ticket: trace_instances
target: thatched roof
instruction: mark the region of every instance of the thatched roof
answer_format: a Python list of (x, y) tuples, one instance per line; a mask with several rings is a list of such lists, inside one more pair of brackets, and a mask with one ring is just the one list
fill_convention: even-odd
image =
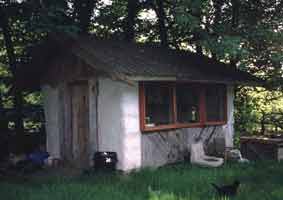
[(165, 49), (157, 46), (149, 45), (135, 44), (112, 40), (102, 40), (91, 36), (75, 38), (75, 37), (52, 36), (36, 53), (36, 58), (32, 65), (31, 69), (40, 73), (50, 66), (53, 61), (59, 59), (64, 54), (69, 54), (75, 56), (83, 61), (94, 69), (108, 74), (113, 77), (123, 80), (133, 81), (138, 80), (181, 80), (188, 81), (211, 82), (239, 84), (258, 84), (263, 81), (248, 73), (234, 68), (226, 64), (219, 62), (207, 57), (198, 55), (185, 51)]

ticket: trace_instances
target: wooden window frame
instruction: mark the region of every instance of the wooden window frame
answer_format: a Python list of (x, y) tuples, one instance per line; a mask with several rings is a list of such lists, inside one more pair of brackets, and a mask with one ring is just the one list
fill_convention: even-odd
[[(224, 100), (224, 120), (222, 121), (207, 121), (206, 116), (206, 104), (205, 100), (206, 98), (205, 96), (206, 86), (216, 85), (220, 85), (218, 84), (193, 83), (187, 82), (165, 82), (167, 83), (161, 82), (139, 82), (139, 102), (140, 124), (140, 128), (142, 132), (150, 132), (166, 130), (182, 128), (187, 128), (204, 127), (210, 125), (223, 125), (227, 124), (227, 89), (225, 85), (224, 88), (224, 95), (225, 93)], [(146, 106), (145, 91), (145, 85), (148, 84), (153, 84), (151, 83), (158, 84), (168, 87), (168, 88), (171, 87), (171, 91), (173, 91), (173, 93), (170, 98), (174, 98), (172, 99), (173, 105), (173, 122), (172, 124), (164, 125), (160, 125), (153, 127), (147, 127), (145, 121), (146, 115), (146, 111), (145, 104)], [(187, 85), (192, 84), (196, 87), (199, 88), (200, 93), (199, 94), (199, 115), (200, 121), (195, 123), (181, 123), (177, 122), (177, 115), (176, 86), (179, 84), (185, 84)]]

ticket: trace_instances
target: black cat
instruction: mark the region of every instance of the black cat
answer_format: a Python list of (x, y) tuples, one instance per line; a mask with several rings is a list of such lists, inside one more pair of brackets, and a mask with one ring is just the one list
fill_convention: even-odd
[(229, 185), (227, 185), (219, 186), (213, 183), (212, 184), (212, 185), (220, 196), (224, 196), (231, 197), (236, 195), (237, 193), (238, 187), (239, 189), (240, 182), (237, 180), (235, 180), (233, 184)]

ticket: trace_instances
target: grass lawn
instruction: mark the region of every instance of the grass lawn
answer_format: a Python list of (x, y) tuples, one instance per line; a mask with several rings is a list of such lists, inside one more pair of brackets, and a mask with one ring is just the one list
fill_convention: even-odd
[(212, 182), (221, 184), (224, 183), (229, 183), (238, 178), (242, 183), (240, 187), (239, 194), (235, 199), (248, 200), (283, 200), (283, 163), (265, 162), (267, 163), (254, 163), (247, 165), (241, 165), (235, 164), (216, 169), (212, 169), (193, 167), (187, 164), (179, 164), (172, 166), (168, 166), (155, 170), (147, 169), (127, 175), (122, 175), (118, 173), (108, 174), (103, 174), (83, 175), (70, 178), (61, 176), (51, 176), (35, 177), (30, 180), (24, 182), (6, 181), (0, 181), (0, 197), (4, 200), (208, 200), (219, 199), (210, 184)]

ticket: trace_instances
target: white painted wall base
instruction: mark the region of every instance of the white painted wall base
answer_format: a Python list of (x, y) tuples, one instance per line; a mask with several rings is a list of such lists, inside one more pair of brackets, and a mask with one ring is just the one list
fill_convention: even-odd
[[(178, 162), (188, 158), (191, 145), (201, 134), (201, 139), (204, 143), (208, 143), (208, 147), (207, 145), (206, 148), (210, 153), (215, 153), (219, 151), (224, 150), (224, 142), (222, 147), (214, 148), (214, 138), (224, 138), (224, 129), (221, 125), (216, 127), (212, 126), (203, 129), (199, 128), (189, 128), (179, 129), (171, 131), (164, 131), (156, 133), (142, 135), (142, 167), (158, 167), (166, 164)], [(213, 133), (212, 137), (209, 136)]]

